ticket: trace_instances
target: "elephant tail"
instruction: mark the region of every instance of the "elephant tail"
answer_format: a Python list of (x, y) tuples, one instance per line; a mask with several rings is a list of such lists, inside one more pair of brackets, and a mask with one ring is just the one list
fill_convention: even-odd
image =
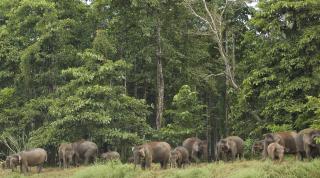
[(47, 162), (48, 160), (48, 155), (46, 153), (45, 158), (45, 160), (43, 161)]

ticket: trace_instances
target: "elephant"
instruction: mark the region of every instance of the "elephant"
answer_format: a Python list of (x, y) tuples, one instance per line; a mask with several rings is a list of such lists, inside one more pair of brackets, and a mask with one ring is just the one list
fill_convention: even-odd
[(309, 160), (314, 157), (319, 155), (320, 151), (320, 144), (317, 144), (315, 140), (315, 138), (320, 136), (320, 130), (313, 129), (311, 128), (306, 128), (308, 129), (301, 130), (297, 135), (295, 139), (296, 140), (297, 156), (298, 159), (301, 160), (305, 157)]
[(134, 156), (130, 156), (127, 160), (128, 163), (134, 163)]
[(10, 164), (10, 168), (15, 169), (17, 165), (20, 165), (20, 170), (25, 174), (29, 171), (28, 167), (37, 166), (38, 168), (38, 173), (40, 173), (42, 169), (44, 162), (48, 161), (47, 160), (47, 153), (44, 149), (40, 148), (36, 148), (29, 150), (20, 152), (16, 154), (10, 156), (9, 160)]
[(118, 152), (114, 151), (111, 151), (101, 154), (101, 158), (106, 161), (116, 160), (120, 160), (120, 154)]
[(194, 137), (190, 137), (192, 138), (186, 138), (188, 139), (184, 140), (182, 145), (188, 150), (189, 156), (189, 160), (192, 160), (196, 162), (198, 162), (201, 160), (198, 158), (202, 158), (203, 160), (207, 160), (208, 158), (207, 142), (206, 140), (202, 140), (198, 138)]
[[(72, 162), (73, 160), (74, 154), (75, 156), (75, 151), (73, 150), (72, 145), (71, 143), (63, 143), (61, 144), (60, 145), (58, 150), (59, 162), (59, 167), (61, 168), (68, 168)], [(62, 166), (63, 163), (63, 167)]]
[(269, 144), (267, 148), (267, 150), (269, 157), (273, 160), (279, 159), (279, 162), (282, 162), (284, 157), (285, 148), (281, 145), (276, 142)]
[(1, 166), (3, 170), (7, 168), (6, 166), (6, 162), (4, 160), (2, 163), (1, 161)]
[(231, 155), (231, 161), (235, 160), (238, 155), (239, 159), (243, 158), (244, 150), (244, 142), (240, 137), (236, 136), (230, 136), (220, 140), (217, 144), (217, 155), (219, 160), (223, 160), (222, 159), (226, 162)]
[(216, 143), (215, 154), (216, 161), (223, 160), (227, 159), (225, 157), (225, 155), (222, 149), (223, 149), (224, 142), (223, 144), (222, 140), (222, 139), (220, 140)]
[(283, 146), (284, 146), (285, 150), (285, 154), (296, 154), (297, 152), (295, 139), (297, 135), (297, 133), (293, 131), (285, 131), (287, 132), (270, 133), (264, 134), (264, 142), (262, 156), (263, 159), (266, 159), (267, 155), (267, 148), (270, 143), (274, 143), (274, 142), (278, 143)]
[(2, 166), (4, 170), (5, 169), (12, 169), (12, 171), (15, 171), (17, 166), (19, 165), (19, 156), (18, 154), (15, 154), (7, 156), (5, 161), (4, 161)]
[(171, 151), (170, 160), (171, 167), (175, 167), (178, 166), (178, 168), (184, 167), (186, 164), (190, 164), (189, 158), (189, 154), (187, 149), (186, 148), (182, 146), (179, 146), (177, 147), (173, 150)]
[(137, 164), (140, 164), (142, 169), (149, 168), (151, 168), (151, 164), (152, 162), (156, 163), (160, 163), (162, 169), (166, 169), (167, 167), (168, 162), (169, 164), (171, 146), (166, 142), (149, 142), (142, 145), (136, 146), (132, 148), (134, 159), (135, 168)]
[(257, 153), (262, 153), (263, 150), (264, 140), (258, 140), (260, 141), (255, 141), (252, 146), (251, 153), (252, 151), (252, 156), (253, 156)]
[(84, 164), (87, 165), (90, 161), (94, 162), (96, 158), (98, 153), (98, 149), (97, 145), (93, 142), (84, 140), (79, 140), (81, 141), (74, 142), (71, 144), (75, 155), (75, 165), (78, 166), (79, 166), (79, 162), (80, 158), (82, 161), (84, 158)]

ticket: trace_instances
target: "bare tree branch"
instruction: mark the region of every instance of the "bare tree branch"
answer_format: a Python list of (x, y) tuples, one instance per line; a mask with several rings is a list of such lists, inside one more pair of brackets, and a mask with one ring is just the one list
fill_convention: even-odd
[(197, 17), (203, 21), (208, 25), (209, 25), (210, 29), (215, 33), (217, 33), (217, 32), (212, 26), (209, 21), (205, 18), (196, 13), (194, 9), (192, 8), (191, 4), (187, 3), (188, 6), (192, 13), (193, 14)]

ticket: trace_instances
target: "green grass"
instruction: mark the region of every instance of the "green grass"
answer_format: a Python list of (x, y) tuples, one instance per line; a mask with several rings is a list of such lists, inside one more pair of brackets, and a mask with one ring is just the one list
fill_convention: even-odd
[[(39, 174), (34, 173), (36, 168), (33, 168), (33, 174), (26, 177), (31, 178), (63, 178), (67, 177), (74, 178), (207, 178), (274, 178), (320, 178), (320, 160), (314, 160), (310, 162), (302, 162), (289, 159), (283, 163), (273, 162), (269, 160), (265, 161), (249, 160), (251, 161), (237, 161), (233, 163), (224, 163), (222, 162), (205, 164), (207, 163), (198, 164), (194, 164), (184, 169), (174, 169), (160, 170), (159, 165), (153, 164), (151, 170), (142, 170), (137, 166), (136, 170), (132, 164), (111, 163), (103, 164), (98, 164), (86, 167), (73, 168), (65, 170), (61, 170), (57, 168), (46, 168), (43, 173)], [(0, 170), (0, 177), (17, 178), (25, 177), (18, 173), (13, 173), (9, 170)]]

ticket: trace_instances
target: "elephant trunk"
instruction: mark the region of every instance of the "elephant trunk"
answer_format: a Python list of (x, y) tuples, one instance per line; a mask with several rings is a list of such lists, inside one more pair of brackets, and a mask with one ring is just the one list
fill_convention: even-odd
[(136, 165), (139, 163), (138, 156), (136, 155), (134, 155), (134, 169), (136, 169)]

